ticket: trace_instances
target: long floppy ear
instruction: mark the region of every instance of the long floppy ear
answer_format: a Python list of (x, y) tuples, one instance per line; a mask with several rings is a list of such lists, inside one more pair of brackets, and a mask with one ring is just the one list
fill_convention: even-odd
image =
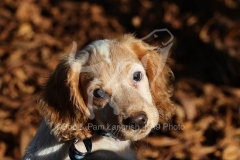
[(40, 113), (44, 116), (47, 123), (51, 129), (51, 133), (59, 140), (68, 140), (73, 138), (77, 138), (84, 139), (91, 136), (90, 132), (86, 127), (89, 115), (89, 112), (84, 102), (79, 85), (79, 76), (81, 69), (81, 59), (76, 58), (76, 44), (74, 41), (72, 52), (68, 55), (64, 56), (47, 82), (43, 91), (42, 96), (42, 104), (39, 109)]
[[(164, 122), (168, 121), (171, 117), (173, 112), (173, 104), (170, 99), (172, 94), (173, 88), (171, 84), (171, 82), (174, 78), (173, 74), (170, 68), (168, 67), (167, 62), (167, 53), (169, 48), (162, 49), (160, 54), (160, 49), (149, 45), (140, 40), (134, 39), (130, 37), (132, 44), (132, 49), (137, 55), (139, 59), (142, 63), (145, 68), (148, 79), (153, 101), (159, 112), (160, 116), (160, 122)], [(166, 47), (170, 47), (172, 46), (168, 46)]]
[[(148, 77), (150, 87), (153, 99), (154, 102), (157, 107), (160, 114), (160, 119), (163, 123), (164, 122), (168, 121), (172, 116), (173, 110), (173, 104), (170, 98), (171, 98), (172, 94), (173, 88), (171, 83), (174, 77), (173, 73), (169, 67), (168, 66), (165, 60), (161, 57), (161, 53), (159, 53), (159, 49), (154, 49), (149, 51), (148, 51), (147, 55), (142, 59), (146, 69), (146, 73)], [(148, 59), (146, 60), (146, 62), (144, 58)]]

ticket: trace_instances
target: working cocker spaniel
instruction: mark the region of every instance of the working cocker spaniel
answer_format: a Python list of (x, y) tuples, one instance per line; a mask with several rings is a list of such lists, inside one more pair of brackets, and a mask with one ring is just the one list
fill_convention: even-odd
[(171, 116), (173, 108), (170, 98), (171, 94), (171, 88), (169, 81), (173, 76), (171, 71), (166, 64), (166, 58), (160, 53), (160, 49), (149, 45), (129, 34), (116, 39), (104, 40), (99, 40), (92, 43), (79, 52), (76, 52), (76, 43), (73, 43), (73, 47), (71, 53), (63, 57), (56, 69), (47, 82), (41, 96), (41, 104), (39, 109), (44, 118), (38, 132), (29, 146), (23, 159), (41, 159), (45, 160), (76, 159), (82, 159), (90, 152), (98, 150), (105, 150), (112, 151), (126, 159), (136, 159), (134, 152), (130, 148), (130, 142), (142, 139), (160, 122), (168, 120)]

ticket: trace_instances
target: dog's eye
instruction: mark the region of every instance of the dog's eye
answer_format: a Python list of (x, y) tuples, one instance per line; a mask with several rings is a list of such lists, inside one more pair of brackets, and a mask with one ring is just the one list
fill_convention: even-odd
[(137, 73), (136, 71), (133, 75), (133, 80), (136, 82), (140, 81), (142, 78), (142, 74), (139, 70)]
[(106, 93), (101, 89), (97, 89), (93, 91), (93, 96), (97, 98), (105, 98), (106, 97)]

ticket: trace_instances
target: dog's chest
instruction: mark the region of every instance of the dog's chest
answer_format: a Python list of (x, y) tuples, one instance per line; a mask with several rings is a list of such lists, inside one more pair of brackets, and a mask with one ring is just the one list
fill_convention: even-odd
[[(130, 147), (130, 142), (128, 141), (118, 141), (112, 138), (108, 137), (102, 137), (101, 139), (97, 140), (93, 140), (92, 145), (92, 152), (99, 150), (109, 150), (114, 152), (128, 159), (135, 159), (135, 154)], [(75, 145), (78, 150), (84, 152), (86, 152), (86, 149), (83, 143), (81, 142)]]

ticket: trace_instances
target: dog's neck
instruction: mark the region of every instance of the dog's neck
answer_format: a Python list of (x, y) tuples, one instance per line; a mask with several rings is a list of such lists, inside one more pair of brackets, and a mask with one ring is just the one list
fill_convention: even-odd
[[(73, 142), (74, 141), (58, 142), (56, 139), (50, 132), (49, 128), (46, 124), (44, 120), (43, 120), (34, 138), (28, 147), (25, 155), (22, 160), (33, 160), (31, 159), (42, 160), (63, 159), (63, 157), (65, 157), (64, 159), (69, 160), (68, 152), (69, 148)], [(92, 140), (92, 152), (98, 150), (102, 149), (106, 150), (110, 150), (119, 154), (127, 158), (128, 159), (135, 159), (135, 155), (134, 153), (130, 148), (129, 141), (117, 141), (114, 139), (110, 137), (100, 136), (102, 137), (93, 137)], [(76, 144), (75, 143), (76, 148), (80, 151), (86, 152), (85, 151), (85, 146), (80, 142)]]

